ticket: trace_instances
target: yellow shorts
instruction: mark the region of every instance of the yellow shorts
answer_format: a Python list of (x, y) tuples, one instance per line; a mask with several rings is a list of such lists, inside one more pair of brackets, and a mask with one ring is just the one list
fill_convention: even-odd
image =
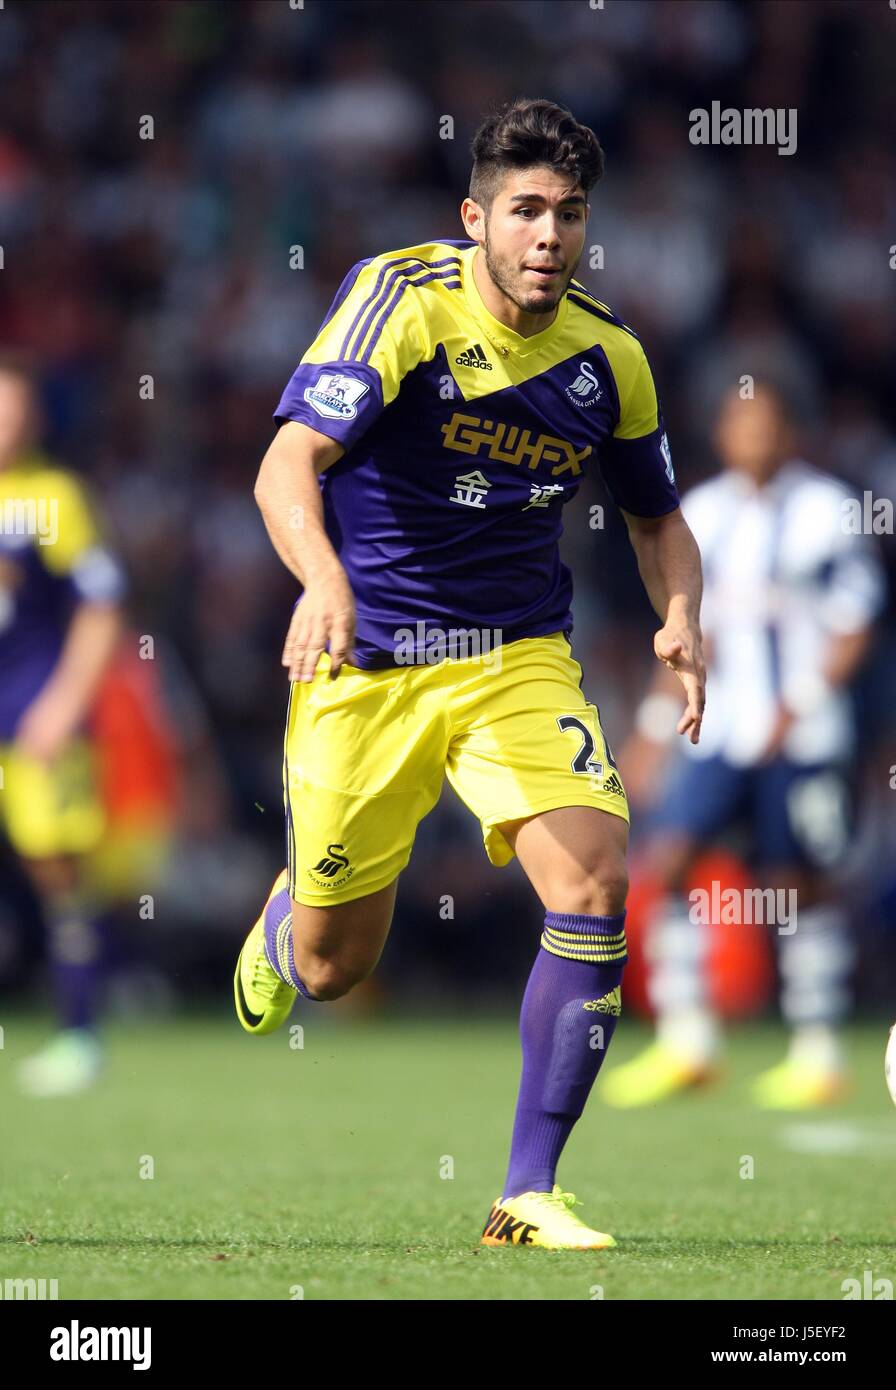
[(13, 848), (24, 857), (41, 858), (59, 855), (80, 855), (93, 850), (104, 832), (105, 814), (97, 790), (91, 747), (85, 740), (74, 740), (51, 765), (25, 755), (13, 744), (0, 744), (0, 822)]
[(625, 792), (602, 731), (596, 706), (587, 702), (580, 687), (582, 672), (563, 633), (548, 636), (517, 640), (478, 657), (368, 671), (345, 665), (334, 681), (329, 678), (330, 655), (322, 654), (312, 681), (291, 683), (284, 750), (284, 785), (290, 894), (300, 903), (315, 906), (352, 900), (388, 886), (408, 863), (418, 824), (437, 802), (445, 777), (480, 821), (486, 853), (494, 865), (508, 864), (514, 854), (498, 825), (564, 806), (592, 806), (629, 820)]

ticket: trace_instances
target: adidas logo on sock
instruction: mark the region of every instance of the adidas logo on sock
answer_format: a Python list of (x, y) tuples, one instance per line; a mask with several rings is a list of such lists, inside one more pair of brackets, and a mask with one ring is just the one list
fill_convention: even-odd
[(472, 367), (487, 370), (493, 369), (481, 345), (477, 343), (463, 351), (455, 360), (456, 364), (467, 367)]
[(598, 1012), (617, 1017), (621, 1016), (621, 987), (617, 986), (599, 999), (583, 1002), (583, 1009), (587, 1011)]

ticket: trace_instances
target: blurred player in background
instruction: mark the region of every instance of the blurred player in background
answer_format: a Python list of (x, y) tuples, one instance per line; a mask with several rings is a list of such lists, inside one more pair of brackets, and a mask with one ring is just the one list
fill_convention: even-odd
[(833, 1101), (847, 1088), (839, 1029), (848, 1008), (852, 954), (838, 878), (851, 838), (851, 775), (857, 747), (849, 687), (871, 645), (873, 620), (883, 604), (883, 579), (873, 542), (849, 529), (843, 484), (800, 459), (788, 405), (771, 382), (756, 384), (754, 400), (730, 389), (717, 412), (714, 441), (724, 471), (691, 491), (681, 505), (700, 547), (705, 577), (703, 624), (707, 642), (707, 710), (700, 747), (687, 745), (668, 768), (661, 796), (654, 797), (679, 712), (674, 683), (662, 671), (640, 709), (635, 734), (620, 756), (631, 799), (656, 802), (645, 866), (665, 892), (650, 920), (645, 955), (651, 964), (650, 995), (657, 1017), (657, 1039), (644, 1053), (602, 1077), (602, 1098), (618, 1107), (650, 1104), (713, 1077), (720, 1051), (720, 1026), (707, 1000), (707, 930), (692, 920), (684, 889), (695, 860), (723, 833), (746, 821), (759, 885), (796, 891), (797, 927), (777, 933), (782, 1013), (793, 1034), (786, 1060), (754, 1080), (751, 1096), (763, 1108), (804, 1108)]
[(39, 425), (35, 383), (27, 364), (9, 358), (0, 360), (0, 788), (0, 823), (26, 870), (40, 902), (46, 926), (61, 1030), (42, 1052), (21, 1064), (20, 1083), (38, 1095), (68, 1094), (92, 1083), (101, 1065), (95, 1029), (100, 944), (85, 872), (86, 857), (97, 848), (104, 831), (105, 815), (84, 725), (120, 638), (123, 578), (120, 566), (103, 541), (81, 482), (38, 451)]

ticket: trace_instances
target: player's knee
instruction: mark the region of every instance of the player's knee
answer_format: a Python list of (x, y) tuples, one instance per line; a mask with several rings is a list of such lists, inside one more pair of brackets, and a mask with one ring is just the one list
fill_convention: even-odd
[(557, 898), (563, 905), (553, 910), (569, 914), (615, 916), (624, 912), (629, 883), (626, 861), (622, 854), (606, 853), (589, 866), (579, 866), (558, 889)]
[(297, 960), (296, 965), (299, 977), (313, 996), (321, 1001), (331, 1001), (344, 996), (365, 977), (366, 972), (346, 965), (336, 960), (313, 957)]
[(629, 878), (625, 858), (621, 855), (612, 857), (602, 868), (597, 877), (597, 902), (601, 905), (595, 910), (601, 915), (620, 915), (625, 909), (629, 886)]

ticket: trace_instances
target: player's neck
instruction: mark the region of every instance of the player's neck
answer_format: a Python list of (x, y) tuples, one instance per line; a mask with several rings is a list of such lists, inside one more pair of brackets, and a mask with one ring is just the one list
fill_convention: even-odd
[(490, 313), (507, 328), (525, 338), (531, 337), (549, 327), (556, 319), (559, 306), (555, 306), (549, 313), (541, 314), (530, 313), (522, 309), (504, 294), (490, 277), (481, 249), (477, 249), (472, 262), (473, 279), (483, 303)]
[(784, 471), (788, 462), (788, 458), (783, 457), (760, 469), (734, 466), (733, 470), (737, 475), (748, 483), (755, 491), (760, 492), (774, 485)]

